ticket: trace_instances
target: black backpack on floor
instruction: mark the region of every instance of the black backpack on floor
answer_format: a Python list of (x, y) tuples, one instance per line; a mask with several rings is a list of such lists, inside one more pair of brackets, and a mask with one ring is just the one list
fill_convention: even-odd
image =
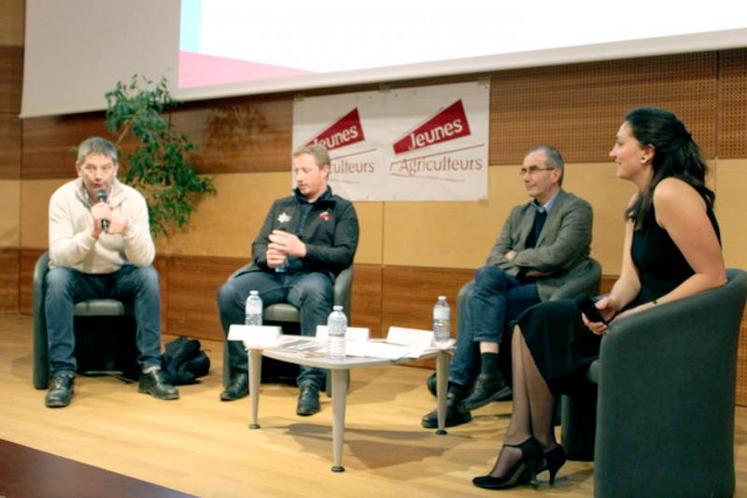
[(179, 337), (166, 345), (165, 352), (162, 356), (162, 370), (167, 380), (173, 385), (181, 385), (198, 383), (197, 378), (208, 374), (210, 367), (210, 359), (201, 348), (199, 340), (183, 337)]

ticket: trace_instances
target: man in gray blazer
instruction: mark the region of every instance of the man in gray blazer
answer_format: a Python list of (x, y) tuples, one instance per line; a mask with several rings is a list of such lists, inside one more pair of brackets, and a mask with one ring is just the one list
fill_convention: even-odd
[[(511, 389), (498, 367), (498, 354), (506, 326), (530, 306), (548, 299), (556, 289), (587, 269), (592, 229), (592, 209), (589, 203), (563, 190), (564, 161), (558, 150), (542, 144), (529, 150), (523, 161), (520, 173), (525, 188), (533, 201), (513, 208), (484, 266), (476, 271), (474, 285), (467, 294), (464, 309), (460, 310), (457, 346), (449, 371), (446, 426), (460, 425), (471, 420), (470, 411), (497, 400), (511, 396)], [(434, 429), (438, 424), (435, 410), (423, 416), (422, 426)]]

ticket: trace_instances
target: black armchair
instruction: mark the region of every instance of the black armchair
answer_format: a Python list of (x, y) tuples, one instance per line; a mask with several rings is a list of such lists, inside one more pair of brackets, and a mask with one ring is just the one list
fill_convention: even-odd
[[(76, 303), (74, 310), (74, 327), (76, 335), (76, 354), (79, 372), (93, 374), (103, 373), (120, 374), (131, 377), (138, 371), (136, 362), (137, 352), (135, 341), (136, 327), (131, 303), (126, 303), (111, 299), (94, 299)], [(48, 357), (47, 326), (44, 307), (45, 285), (45, 277), (48, 271), (49, 257), (48, 252), (44, 252), (37, 261), (34, 269), (32, 287), (33, 296), (32, 311), (34, 323), (33, 356), (33, 386), (38, 389), (46, 389), (48, 385), (49, 370)], [(102, 335), (103, 331), (109, 333), (110, 346), (109, 351), (103, 351), (97, 347), (92, 347), (89, 341), (81, 339), (80, 335)], [(87, 363), (88, 357), (98, 355), (97, 361)], [(82, 353), (87, 348), (93, 350)]]
[[(586, 378), (599, 384), (597, 406), (589, 405), (589, 399), (574, 400), (574, 406), (563, 417), (563, 445), (577, 449), (586, 448), (587, 454), (574, 455), (574, 459), (595, 459), (595, 493), (597, 497), (732, 496), (735, 484), (733, 452), (736, 351), (741, 319), (747, 296), (747, 272), (730, 268), (726, 285), (691, 297), (660, 305), (611, 326), (602, 341), (599, 359), (590, 368)], [(594, 453), (589, 452), (589, 442), (593, 442)]]

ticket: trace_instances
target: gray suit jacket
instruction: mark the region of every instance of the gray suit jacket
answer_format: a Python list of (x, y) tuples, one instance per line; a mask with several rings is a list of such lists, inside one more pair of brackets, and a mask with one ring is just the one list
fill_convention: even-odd
[[(571, 279), (587, 270), (590, 264), (589, 260), (593, 215), (591, 206), (588, 202), (561, 189), (556, 198), (534, 248), (526, 248), (525, 243), (533, 224), (535, 208), (529, 203), (514, 207), (504, 225), (501, 233), (487, 259), (487, 265), (497, 265), (513, 276), (517, 275), (522, 268), (551, 274), (537, 279), (538, 291), (542, 301), (549, 299), (555, 290)], [(517, 252), (516, 257), (510, 261), (503, 255), (512, 250)]]

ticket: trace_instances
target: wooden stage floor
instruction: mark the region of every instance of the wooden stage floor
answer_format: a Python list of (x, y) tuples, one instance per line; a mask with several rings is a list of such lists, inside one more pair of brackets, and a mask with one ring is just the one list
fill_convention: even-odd
[[(322, 396), (322, 413), (306, 418), (295, 416), (296, 388), (282, 385), (264, 385), (260, 407), (261, 431), (248, 430), (249, 400), (226, 403), (219, 402), (222, 344), (208, 341), (203, 345), (213, 362), (211, 374), (200, 384), (180, 387), (181, 400), (161, 401), (138, 393), (136, 384), (125, 384), (115, 379), (77, 377), (73, 402), (68, 408), (51, 410), (44, 407), (44, 391), (34, 390), (31, 381), (32, 320), (29, 316), (0, 316), (0, 439), (71, 460), (113, 473), (109, 486), (97, 479), (82, 477), (72, 484), (77, 496), (150, 496), (142, 491), (113, 492), (114, 481), (128, 478), (153, 484), (154, 496), (177, 496), (181, 493), (205, 497), (275, 496), (280, 497), (427, 497), (498, 496), (494, 492), (477, 489), (471, 485), (471, 478), (489, 471), (511, 414), (511, 402), (494, 403), (475, 412), (473, 422), (451, 429), (444, 438), (420, 427), (420, 417), (435, 406), (424, 385), (428, 370), (401, 366), (354, 370), (348, 402), (346, 440), (343, 451), (344, 474), (331, 473), (331, 401)], [(548, 486), (546, 472), (538, 489), (524, 487), (500, 493), (500, 497), (588, 497), (593, 495), (593, 464), (585, 462), (570, 462), (560, 470), (555, 486)], [(747, 408), (736, 408), (736, 445), (737, 497), (747, 497)], [(11, 489), (5, 480), (11, 460), (0, 455), (0, 496), (41, 496), (31, 486)], [(32, 479), (53, 479), (55, 470), (41, 468), (27, 475)], [(56, 465), (32, 459), (22, 465)]]

